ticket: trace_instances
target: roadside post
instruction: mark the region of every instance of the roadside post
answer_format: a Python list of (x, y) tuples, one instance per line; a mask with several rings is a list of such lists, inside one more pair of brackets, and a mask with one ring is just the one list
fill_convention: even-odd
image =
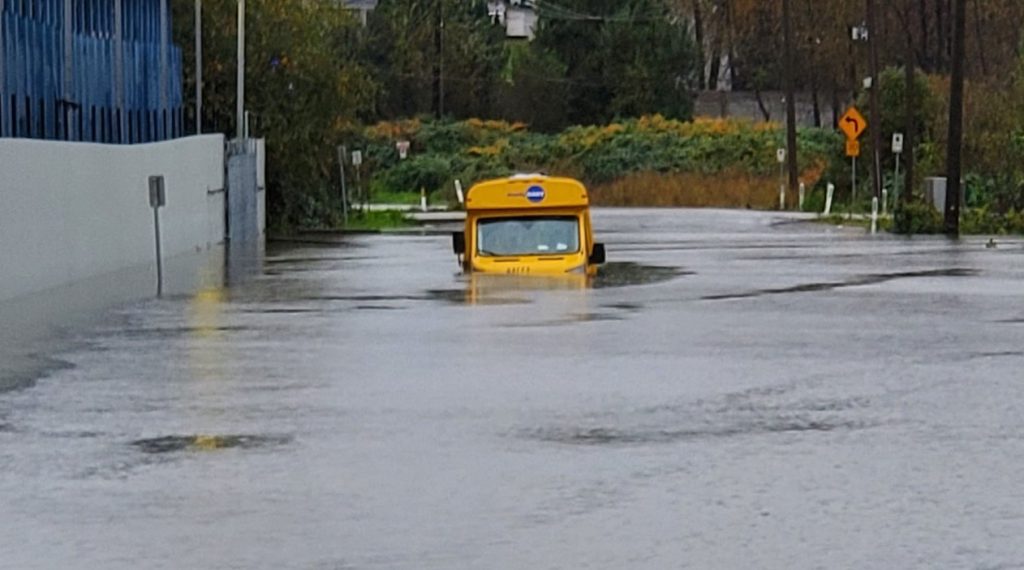
[(868, 124), (866, 120), (855, 107), (850, 106), (839, 121), (839, 128), (843, 131), (847, 138), (846, 145), (846, 155), (851, 158), (852, 166), (851, 215), (856, 202), (857, 185), (856, 182), (856, 164), (857, 158), (860, 154), (860, 149), (859, 138), (867, 128)]
[(344, 158), (347, 153), (346, 145), (339, 145), (337, 148), (337, 152), (341, 184), (341, 197), (343, 213), (343, 222), (346, 227), (348, 225), (349, 215), (349, 201), (347, 191), (345, 171), (344, 162)]
[(427, 198), (426, 192), (424, 187), (421, 187), (420, 202), (421, 211), (424, 213), (428, 211)]
[(454, 183), (457, 199), (460, 204), (464, 204), (465, 202), (463, 189), (461, 181), (457, 178)]
[(831, 213), (833, 198), (835, 189), (835, 185), (829, 182), (827, 185), (825, 208), (823, 214), (825, 216), (829, 216)]
[(357, 194), (360, 198), (364, 207), (364, 212), (368, 210), (369, 200), (367, 195), (363, 190), (361, 176), (361, 167), (363, 160), (362, 152), (359, 150), (353, 150), (351, 154), (351, 162), (356, 174), (356, 180)]
[(900, 177), (900, 160), (904, 145), (904, 137), (902, 133), (894, 133), (892, 139), (892, 151), (895, 155), (895, 169), (893, 186), (894, 190), (893, 195), (894, 200), (898, 200), (901, 192)]
[(155, 243), (157, 275), (157, 296), (161, 298), (163, 291), (163, 277), (160, 222), (159, 209), (166, 205), (165, 181), (162, 175), (149, 176), (148, 182), (149, 200), (150, 206), (153, 210), (154, 221)]
[(396, 143), (396, 148), (398, 152), (400, 160), (404, 160), (408, 158), (409, 151), (410, 147), (410, 142), (406, 140), (401, 140)]
[(786, 187), (785, 174), (786, 152), (786, 148), (777, 148), (777, 161), (780, 166), (779, 209), (781, 210), (785, 210), (785, 198)]
[(800, 182), (799, 187), (799, 194), (798, 209), (803, 212), (805, 198), (806, 186), (804, 182)]
[(871, 229), (870, 231), (872, 235), (877, 234), (877, 229), (879, 209), (879, 201), (878, 197), (873, 197), (872, 200), (871, 225)]

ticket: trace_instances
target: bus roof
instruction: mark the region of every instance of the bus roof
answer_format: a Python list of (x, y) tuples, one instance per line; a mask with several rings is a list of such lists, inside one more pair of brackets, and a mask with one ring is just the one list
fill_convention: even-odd
[(587, 190), (579, 181), (568, 178), (549, 177), (541, 174), (518, 174), (510, 177), (485, 181), (474, 185), (469, 191), (466, 198), (466, 210), (530, 209), (568, 207), (585, 207), (589, 205)]

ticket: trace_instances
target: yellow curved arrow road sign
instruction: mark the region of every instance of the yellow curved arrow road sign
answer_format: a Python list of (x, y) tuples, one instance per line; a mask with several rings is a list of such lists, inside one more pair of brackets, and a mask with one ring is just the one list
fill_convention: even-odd
[(846, 135), (849, 140), (856, 140), (867, 129), (868, 123), (855, 107), (851, 106), (839, 120), (839, 127)]

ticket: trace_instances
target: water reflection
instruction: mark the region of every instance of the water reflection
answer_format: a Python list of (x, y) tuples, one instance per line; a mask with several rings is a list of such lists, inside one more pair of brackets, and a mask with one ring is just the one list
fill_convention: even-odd
[[(471, 273), (464, 277), (466, 288), (427, 291), (428, 297), (456, 304), (486, 305), (526, 304), (530, 302), (529, 294), (538, 291), (573, 291), (584, 292), (590, 289), (596, 289), (648, 285), (666, 282), (692, 273), (677, 267), (653, 266), (630, 262), (610, 262), (600, 267), (595, 275), (571, 273), (559, 275), (512, 275), (481, 273)], [(600, 320), (588, 314), (579, 320)]]

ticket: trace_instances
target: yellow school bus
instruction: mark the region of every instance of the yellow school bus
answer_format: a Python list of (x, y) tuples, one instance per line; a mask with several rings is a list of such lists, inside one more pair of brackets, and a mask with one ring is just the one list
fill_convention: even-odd
[(466, 219), (464, 231), (453, 233), (453, 248), (465, 271), (517, 275), (593, 274), (605, 260), (604, 244), (595, 243), (591, 223), (587, 190), (579, 181), (536, 174), (528, 174), (481, 182), (472, 187), (465, 197)]

